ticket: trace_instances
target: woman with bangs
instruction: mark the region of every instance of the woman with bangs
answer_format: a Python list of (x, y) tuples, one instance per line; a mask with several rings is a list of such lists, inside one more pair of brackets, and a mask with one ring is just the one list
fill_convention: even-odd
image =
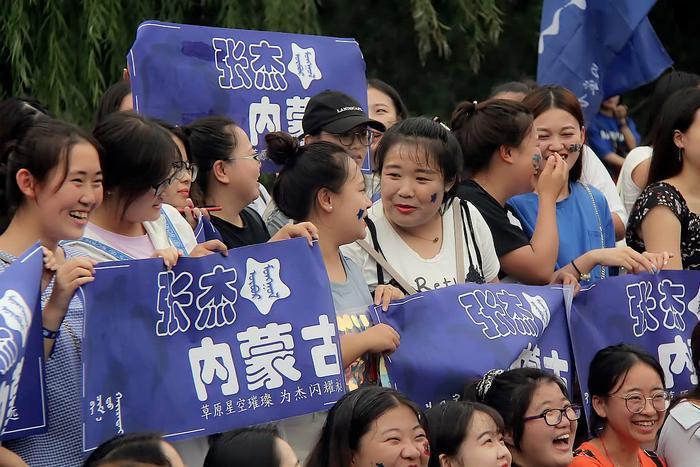
[(498, 412), (489, 406), (475, 402), (448, 401), (432, 407), (426, 413), (431, 451), (428, 467), (510, 467), (512, 457), (504, 442), (505, 426), (502, 418)]
[(372, 289), (391, 280), (409, 294), (466, 282), (498, 282), (499, 265), (490, 231), (480, 212), (469, 203), (463, 203), (455, 196), (459, 174), (462, 170), (462, 158), (459, 144), (445, 125), (425, 118), (409, 118), (396, 124), (385, 133), (375, 153), (375, 160), (381, 183), (381, 197), (368, 211), (367, 229), (369, 241), (359, 241), (344, 248), (344, 253), (362, 268), (365, 280)]
[[(582, 153), (584, 149), (585, 131), (582, 109), (575, 95), (563, 87), (550, 85), (533, 90), (523, 101), (523, 105), (532, 112), (543, 163), (553, 156), (560, 157), (567, 165), (568, 181), (563, 186), (556, 199), (556, 214), (559, 243), (556, 267), (574, 275), (582, 282), (593, 282), (611, 276), (610, 267), (623, 267), (627, 270), (635, 273), (643, 271), (655, 272), (661, 269), (668, 260), (668, 253), (639, 253), (629, 248), (615, 248), (615, 235), (612, 215), (604, 195), (595, 188), (580, 181), (582, 170)], [(535, 181), (535, 192), (514, 196), (509, 202), (525, 231), (531, 239), (535, 231), (539, 209), (538, 181)]]

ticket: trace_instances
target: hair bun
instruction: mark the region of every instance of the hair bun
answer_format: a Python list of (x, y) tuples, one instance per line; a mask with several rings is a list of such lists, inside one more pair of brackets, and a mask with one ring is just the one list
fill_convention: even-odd
[(265, 135), (265, 140), (267, 148), (266, 151), (267, 157), (277, 164), (284, 166), (291, 166), (296, 161), (300, 151), (300, 146), (298, 140), (291, 135), (287, 133), (279, 131), (280, 132), (272, 132)]
[(464, 123), (466, 119), (473, 116), (476, 112), (478, 108), (478, 104), (477, 101), (461, 101), (457, 106), (453, 112), (451, 118), (450, 126), (454, 132), (454, 130), (461, 127)]

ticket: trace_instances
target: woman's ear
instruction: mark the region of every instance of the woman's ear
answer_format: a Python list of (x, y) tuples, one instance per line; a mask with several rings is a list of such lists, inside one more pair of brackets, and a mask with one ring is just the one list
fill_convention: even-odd
[(216, 160), (213, 165), (211, 172), (216, 180), (220, 183), (225, 184), (230, 183), (230, 178), (226, 171), (231, 169), (225, 165), (227, 161), (221, 160)]
[(452, 467), (452, 463), (450, 459), (445, 453), (439, 455), (438, 459), (439, 461), (440, 467)]
[(513, 160), (513, 157), (511, 153), (511, 149), (510, 147), (505, 145), (502, 145), (498, 147), (497, 151), (497, 155), (500, 159), (509, 164), (512, 164)]
[(586, 130), (585, 126), (581, 126), (582, 141), (582, 145), (585, 144), (586, 140)]
[(607, 418), (607, 405), (605, 399), (598, 396), (592, 396), (592, 407), (598, 416), (602, 418)]
[(325, 213), (329, 213), (333, 211), (332, 200), (332, 192), (326, 188), (322, 188), (317, 192), (316, 199), (316, 204), (319, 210)]
[(453, 177), (452, 179), (448, 180), (445, 181), (445, 187), (444, 189), (445, 193), (449, 192), (457, 182), (457, 177)]
[(681, 131), (677, 130), (674, 130), (673, 140), (675, 145), (680, 149), (684, 149), (684, 139), (685, 139), (684, 135)]
[(31, 173), (26, 169), (21, 169), (15, 174), (16, 182), (20, 190), (24, 196), (31, 198), (36, 198), (36, 190), (37, 184), (35, 179)]

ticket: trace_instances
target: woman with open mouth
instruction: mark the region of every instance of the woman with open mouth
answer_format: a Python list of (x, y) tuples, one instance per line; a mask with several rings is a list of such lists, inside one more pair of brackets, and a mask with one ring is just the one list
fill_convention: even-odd
[(464, 398), (468, 400), (476, 400), (492, 407), (503, 417), (505, 425), (504, 440), (512, 456), (512, 465), (519, 467), (567, 467), (571, 463), (574, 440), (581, 412), (581, 406), (570, 402), (566, 386), (560, 378), (551, 373), (535, 368), (518, 368), (506, 371), (498, 370), (491, 370), (481, 379), (466, 387)]
[(665, 390), (663, 369), (654, 357), (639, 349), (625, 344), (607, 347), (597, 352), (590, 364), (588, 387), (592, 405), (591, 418), (591, 432), (595, 438), (584, 443), (576, 450), (572, 467), (596, 466), (645, 467), (660, 467), (666, 465), (654, 451), (645, 450), (645, 447), (654, 446), (657, 434), (660, 429), (670, 402), (670, 395)]
[(4, 448), (0, 448), (0, 465), (58, 465), (76, 467), (82, 464), (81, 378), (82, 374), (80, 341), (84, 322), (84, 306), (74, 293), (78, 287), (94, 280), (94, 262), (85, 257), (79, 257), (58, 242), (81, 237), (92, 212), (102, 203), (102, 174), (99, 144), (88, 134), (73, 125), (52, 119), (26, 102), (15, 106), (20, 101), (12, 98), (0, 104), (0, 120), (9, 126), (21, 120), (26, 129), (0, 141), (0, 216), (9, 220), (9, 225), (0, 237), (0, 271), (4, 271), (23, 253), (38, 241), (52, 257), (50, 265), (46, 260), (42, 286), (41, 314), (46, 376), (46, 398), (50, 422), (45, 433), (4, 442), (5, 446), (21, 457), (25, 464)]

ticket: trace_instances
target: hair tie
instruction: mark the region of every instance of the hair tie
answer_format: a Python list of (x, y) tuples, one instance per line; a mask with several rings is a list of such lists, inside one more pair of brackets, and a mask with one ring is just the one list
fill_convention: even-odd
[(501, 375), (504, 371), (500, 369), (493, 369), (489, 370), (477, 384), (476, 389), (476, 394), (479, 400), (483, 401), (491, 386), (496, 376)]
[(475, 109), (475, 111), (478, 104), (478, 101), (476, 100), (474, 100), (473, 103)]
[(446, 125), (441, 119), (439, 116), (434, 116), (432, 120), (432, 121), (441, 125), (446, 131), (450, 132), (451, 130), (451, 128)]

